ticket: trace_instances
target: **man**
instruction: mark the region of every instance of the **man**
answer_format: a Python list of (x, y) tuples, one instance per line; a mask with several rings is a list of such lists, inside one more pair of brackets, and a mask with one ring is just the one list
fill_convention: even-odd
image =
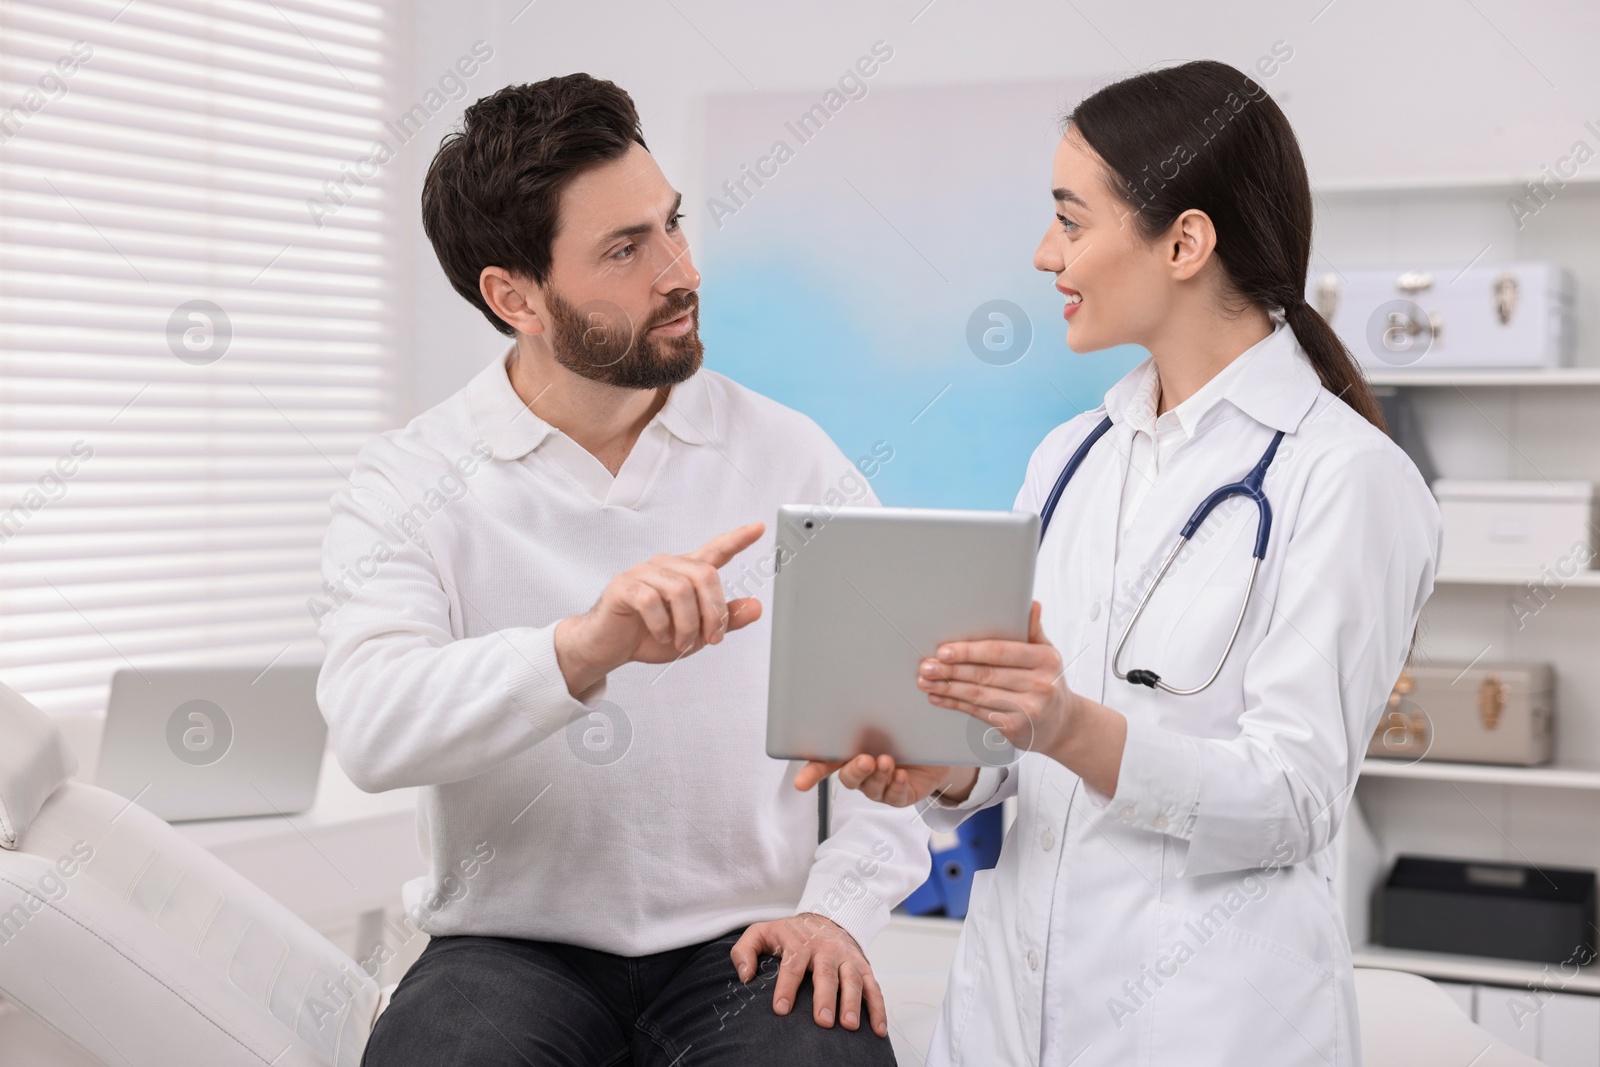
[(459, 1064), (892, 1064), (882, 998), (862, 950), (927, 871), (926, 828), (913, 816), (845, 794), (834, 809), (831, 836), (819, 847), (815, 803), (791, 786), (796, 768), (763, 754), (768, 637), (755, 596), (726, 599), (718, 570), (742, 555), (741, 583), (764, 588), (777, 556), (762, 523), (781, 503), (873, 499), (865, 480), (812, 421), (701, 367), (697, 284), (674, 193), (645, 146), (632, 100), (615, 85), (580, 74), (504, 89), (474, 104), (433, 161), (422, 193), (425, 228), (451, 284), (515, 343), (457, 395), (362, 450), (349, 489), (335, 497), (324, 558), (333, 605), (320, 622), (327, 652), (318, 690), (340, 765), (365, 790), (423, 786), (420, 819), (431, 872), (404, 887), (408, 914), (432, 939), (377, 1023), (364, 1062), (377, 1066)]

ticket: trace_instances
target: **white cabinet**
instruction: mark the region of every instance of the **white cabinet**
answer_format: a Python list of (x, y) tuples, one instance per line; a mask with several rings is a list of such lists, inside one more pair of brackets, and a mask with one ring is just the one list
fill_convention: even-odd
[(1533, 1056), (1539, 1056), (1540, 1013), (1527, 991), (1480, 985), (1475, 991), (1476, 1009), (1475, 1021), (1508, 1046)]
[(1600, 998), (1557, 994), (1550, 999), (1539, 1013), (1540, 1039), (1540, 1059), (1551, 1067), (1593, 1067), (1600, 1062)]
[(1549, 1067), (1596, 1067), (1600, 1062), (1600, 997), (1562, 993), (1539, 992), (1459, 982), (1440, 981), (1435, 983), (1461, 1007), (1462, 1012), (1509, 1046), (1533, 1056)]
[(1469, 983), (1461, 983), (1442, 981), (1435, 983), (1454, 1000), (1467, 1018), (1471, 1019), (1475, 1017), (1475, 986)]

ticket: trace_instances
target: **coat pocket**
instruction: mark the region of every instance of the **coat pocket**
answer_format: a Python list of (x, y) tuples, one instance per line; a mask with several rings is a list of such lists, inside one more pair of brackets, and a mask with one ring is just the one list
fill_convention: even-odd
[(1198, 923), (1192, 914), (1162, 904), (1162, 965), (1157, 972), (1163, 983), (1149, 999), (1154, 1033), (1154, 1062), (1195, 1065), (1270, 1062), (1277, 1067), (1324, 1066), (1349, 1063), (1349, 1050), (1340, 1048), (1338, 988), (1332, 971), (1294, 950), (1232, 924), (1213, 925)]

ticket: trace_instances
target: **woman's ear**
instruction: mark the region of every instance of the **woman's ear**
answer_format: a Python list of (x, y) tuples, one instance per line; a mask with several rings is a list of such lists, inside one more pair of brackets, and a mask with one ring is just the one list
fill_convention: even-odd
[(1168, 261), (1174, 280), (1187, 280), (1196, 276), (1209, 261), (1216, 245), (1216, 233), (1212, 221), (1206, 213), (1197, 209), (1187, 209), (1170, 226), (1165, 239)]
[(516, 276), (502, 268), (491, 266), (483, 269), (480, 275), (480, 293), (493, 312), (520, 333), (535, 335), (544, 332), (545, 326), (542, 317), (532, 299), (537, 287), (530, 279)]

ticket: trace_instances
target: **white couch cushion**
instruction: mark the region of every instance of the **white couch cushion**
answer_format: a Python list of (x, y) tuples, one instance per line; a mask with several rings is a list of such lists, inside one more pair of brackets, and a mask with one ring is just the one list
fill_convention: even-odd
[(38, 813), (20, 851), (0, 852), (0, 992), (107, 1064), (204, 1064), (208, 1067), (357, 1067), (374, 1018), (380, 989), (350, 958), (248, 880), (151, 813), (106, 790), (71, 782), (61, 786)]
[(1428, 979), (1398, 971), (1359, 968), (1354, 971), (1360, 1018), (1364, 1064), (1368, 1067), (1532, 1067), (1539, 1067), (1539, 1062), (1508, 1047), (1466, 1017), (1450, 996)]
[(48, 716), (11, 689), (0, 684), (0, 848), (17, 849), (23, 835), (47, 798), (76, 771), (77, 763), (62, 736)]

